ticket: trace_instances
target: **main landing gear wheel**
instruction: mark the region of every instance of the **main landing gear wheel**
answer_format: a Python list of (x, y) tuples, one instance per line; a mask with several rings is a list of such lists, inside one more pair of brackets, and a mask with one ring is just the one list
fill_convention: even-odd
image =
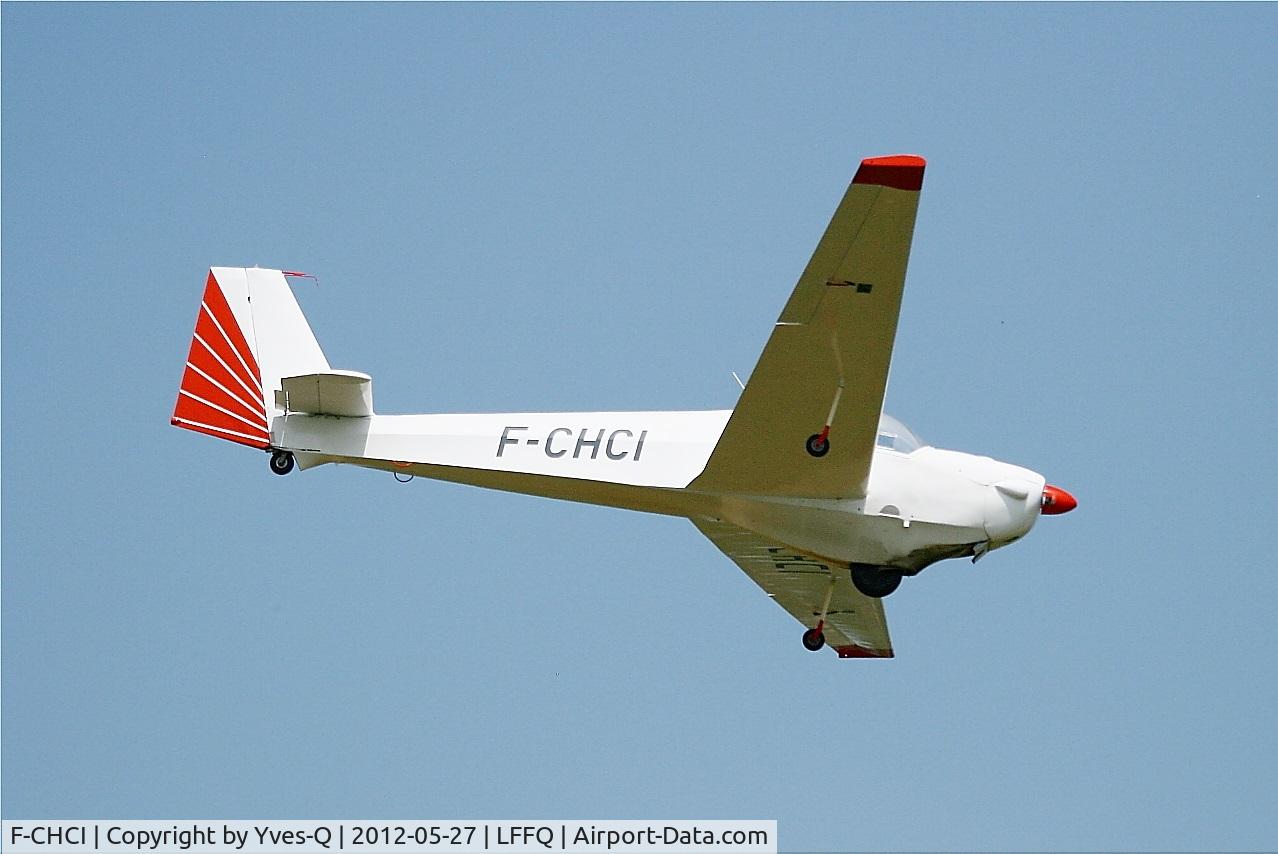
[(851, 569), (851, 580), (858, 591), (871, 598), (882, 598), (888, 596), (898, 588), (903, 577), (901, 572), (887, 567), (881, 567), (863, 564), (852, 564)]
[(810, 651), (814, 652), (823, 648), (825, 644), (825, 639), (823, 633), (814, 628), (808, 630), (803, 633), (802, 640), (804, 647)]
[(820, 434), (814, 434), (807, 439), (805, 444), (805, 448), (810, 455), (818, 458), (822, 457), (828, 453), (830, 446), (828, 437), (824, 437)]
[(295, 468), (295, 459), (291, 452), (283, 450), (277, 450), (272, 453), (269, 464), (271, 471), (275, 474), (283, 476), (288, 474)]

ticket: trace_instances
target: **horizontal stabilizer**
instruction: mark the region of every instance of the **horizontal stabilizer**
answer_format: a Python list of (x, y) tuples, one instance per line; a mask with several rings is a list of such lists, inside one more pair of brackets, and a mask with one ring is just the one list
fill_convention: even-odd
[(276, 405), (290, 413), (302, 413), (348, 417), (365, 417), (373, 415), (372, 400), (372, 380), (369, 375), (352, 371), (331, 371), (319, 373), (282, 378), (282, 389), (275, 391)]

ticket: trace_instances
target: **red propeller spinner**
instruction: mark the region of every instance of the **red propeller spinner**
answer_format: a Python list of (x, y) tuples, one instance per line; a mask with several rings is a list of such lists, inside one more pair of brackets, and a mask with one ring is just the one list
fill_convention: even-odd
[(1043, 491), (1041, 503), (1041, 513), (1045, 515), (1056, 515), (1066, 513), (1076, 508), (1078, 502), (1069, 492), (1056, 486), (1046, 485)]

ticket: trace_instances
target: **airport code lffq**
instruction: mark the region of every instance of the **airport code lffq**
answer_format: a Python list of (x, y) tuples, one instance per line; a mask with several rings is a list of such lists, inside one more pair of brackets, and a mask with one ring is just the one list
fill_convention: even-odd
[(777, 822), (773, 820), (573, 820), (518, 821), (255, 820), (4, 820), (2, 849), (10, 854), (56, 854), (86, 852), (172, 854), (245, 854), (249, 852), (307, 854), (398, 852), (409, 854), (424, 852), (528, 854), (532, 852), (567, 852), (571, 854), (701, 854), (705, 852), (756, 854), (778, 854)]

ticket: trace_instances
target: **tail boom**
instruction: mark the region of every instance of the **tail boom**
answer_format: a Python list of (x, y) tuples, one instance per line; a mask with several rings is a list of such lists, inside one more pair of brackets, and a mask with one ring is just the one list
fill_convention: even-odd
[(681, 489), (700, 473), (729, 415), (727, 411), (689, 412), (532, 413), (484, 414), (381, 415), (355, 418), (293, 414), (275, 420), (275, 446), (295, 452), (302, 467), (330, 461), (370, 463), (393, 470), (405, 470), (420, 465), (642, 487)]

